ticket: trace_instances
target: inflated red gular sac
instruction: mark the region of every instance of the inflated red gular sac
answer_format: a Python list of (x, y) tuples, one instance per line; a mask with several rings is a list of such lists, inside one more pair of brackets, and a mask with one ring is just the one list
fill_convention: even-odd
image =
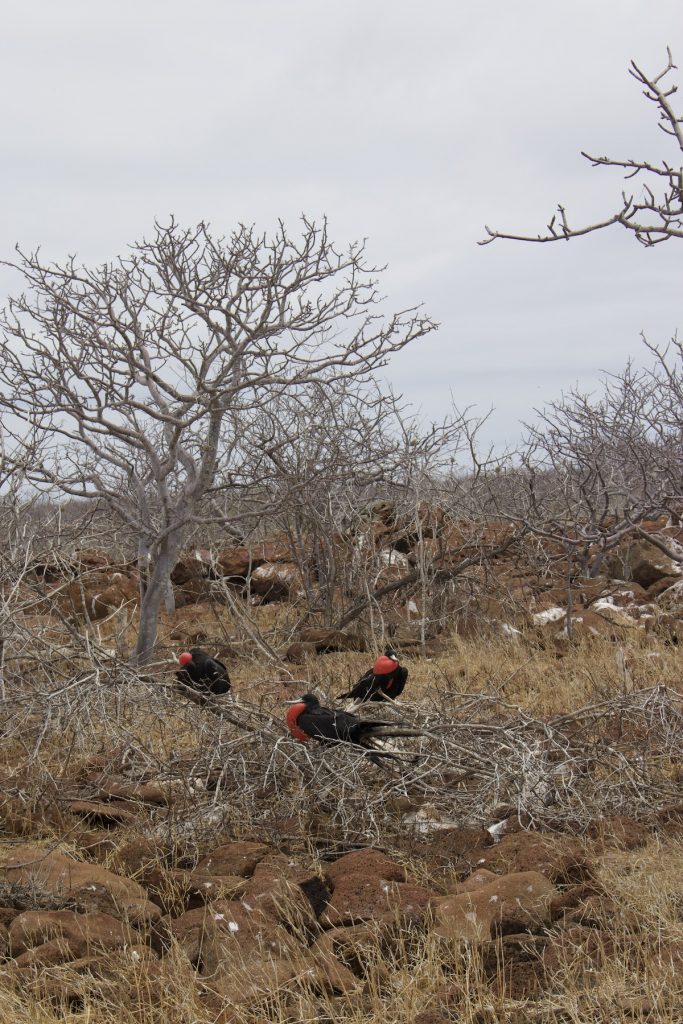
[(231, 685), (226, 665), (197, 648), (188, 651), (181, 653), (178, 658), (180, 670), (175, 674), (179, 682), (199, 692), (208, 693), (219, 695), (227, 693), (231, 689)]
[(301, 743), (307, 743), (313, 736), (304, 731), (298, 724), (298, 719), (301, 714), (307, 711), (308, 705), (303, 697), (297, 701), (292, 703), (288, 709), (286, 716), (286, 723), (289, 730), (294, 739)]
[(351, 691), (341, 694), (338, 699), (349, 699), (359, 703), (374, 701), (394, 700), (403, 692), (408, 676), (408, 670), (400, 664), (395, 651), (391, 647), (387, 647), (384, 654), (376, 659), (373, 665), (358, 681)]
[(286, 716), (286, 723), (291, 734), (298, 742), (305, 743), (312, 739), (325, 743), (348, 743), (372, 751), (371, 759), (377, 764), (382, 756), (400, 760), (396, 751), (386, 747), (385, 740), (400, 737), (413, 737), (426, 735), (420, 730), (387, 721), (376, 721), (364, 720), (353, 714), (323, 707), (315, 695), (308, 693), (290, 703)]

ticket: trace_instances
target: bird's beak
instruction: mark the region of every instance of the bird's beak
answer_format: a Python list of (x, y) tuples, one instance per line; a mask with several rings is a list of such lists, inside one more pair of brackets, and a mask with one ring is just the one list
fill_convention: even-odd
[(297, 699), (283, 701), (285, 704), (292, 705), (299, 703), (301, 703), (301, 698), (295, 698)]

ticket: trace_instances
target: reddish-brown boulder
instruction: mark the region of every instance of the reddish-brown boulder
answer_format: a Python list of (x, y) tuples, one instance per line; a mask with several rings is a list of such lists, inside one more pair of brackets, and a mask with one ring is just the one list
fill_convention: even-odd
[(615, 899), (607, 893), (597, 892), (588, 893), (573, 909), (567, 909), (559, 920), (563, 928), (569, 927), (573, 925), (581, 925), (591, 928), (614, 932), (615, 927), (622, 932), (637, 932), (641, 930), (643, 923), (642, 918), (631, 906)]
[(77, 939), (73, 936), (68, 940), (62, 937), (49, 940), (26, 950), (14, 957), (15, 967), (19, 969), (36, 968), (40, 969), (73, 961), (86, 955), (88, 951), (88, 945), (85, 939)]
[(534, 1000), (542, 997), (546, 989), (545, 969), (542, 961), (535, 959), (529, 959), (522, 961), (503, 961), (496, 972), (488, 979), (490, 987), (498, 998), (508, 1000), (521, 1001)]
[(337, 880), (328, 905), (319, 920), (324, 927), (338, 927), (371, 920), (384, 919), (387, 912), (406, 913), (419, 916), (424, 915), (436, 894), (432, 891), (414, 883), (390, 881), (374, 875), (355, 874), (346, 876)]
[(246, 579), (253, 571), (264, 563), (292, 563), (292, 549), (287, 537), (277, 537), (268, 541), (256, 542), (248, 546), (237, 546), (223, 549), (217, 556), (216, 560), (218, 573), (224, 577), (237, 579)]
[(69, 889), (65, 894), (65, 898), (73, 908), (82, 913), (104, 913), (123, 920), (134, 927), (141, 931), (146, 931), (154, 925), (161, 917), (161, 913), (158, 907), (148, 899), (140, 900), (128, 899), (122, 907), (117, 900), (105, 886), (91, 882)]
[(133, 836), (127, 839), (121, 839), (111, 851), (107, 851), (108, 862), (111, 869), (122, 875), (134, 875), (139, 872), (141, 873), (141, 883), (145, 884), (144, 872), (164, 864), (170, 852), (155, 840), (137, 836)]
[(454, 885), (452, 892), (453, 895), (459, 895), (463, 893), (472, 892), (482, 888), (492, 882), (497, 880), (500, 876), (489, 870), (482, 868), (473, 872), (463, 881)]
[(316, 657), (318, 653), (315, 643), (303, 643), (298, 641), (291, 644), (286, 651), (284, 657), (286, 661), (296, 665), (303, 664), (308, 660)]
[(245, 893), (246, 881), (244, 877), (233, 875), (218, 875), (203, 871), (163, 867), (159, 867), (146, 871), (145, 882), (150, 896), (166, 913), (178, 913), (179, 909), (190, 910), (219, 899), (237, 899)]
[(209, 578), (213, 573), (216, 562), (214, 555), (207, 549), (197, 548), (183, 553), (176, 563), (171, 573), (171, 581), (176, 586), (181, 586), (197, 578)]
[(69, 910), (47, 911), (25, 911), (13, 920), (9, 930), (10, 945), (14, 956), (18, 955), (28, 949), (42, 944), (56, 938), (64, 938), (69, 945), (73, 944), (80, 947), (84, 942), (87, 948), (95, 947), (110, 949), (142, 942), (142, 937), (137, 930), (108, 914), (96, 913), (82, 914)]
[(437, 871), (446, 878), (454, 874), (462, 877), (470, 873), (469, 855), (474, 851), (491, 844), (491, 836), (487, 829), (474, 826), (468, 827), (443, 828), (430, 833), (427, 838), (420, 837), (413, 847), (414, 854), (424, 860), (432, 869)]
[(145, 946), (134, 945), (124, 949), (107, 951), (106, 956), (99, 954), (81, 956), (69, 962), (68, 971), (53, 972), (40, 969), (40, 961), (32, 963), (25, 962), (23, 967), (15, 969), (15, 977), (23, 995), (42, 1000), (48, 999), (62, 1006), (74, 1003), (82, 1004), (88, 997), (101, 998), (105, 992), (110, 1002), (114, 998), (121, 1006), (142, 1011), (135, 1015), (135, 1019), (149, 1019), (154, 1007), (158, 1006), (163, 992), (168, 989), (169, 979), (163, 977), (161, 964), (155, 961), (154, 953)]
[(260, 598), (262, 602), (271, 601), (286, 601), (303, 594), (303, 583), (300, 571), (297, 565), (291, 562), (264, 562), (253, 571), (250, 578), (250, 585), (251, 593)]
[(683, 802), (679, 802), (665, 805), (656, 812), (655, 816), (658, 826), (664, 831), (676, 835), (683, 832)]
[(607, 600), (618, 607), (629, 609), (646, 604), (652, 600), (652, 594), (639, 584), (632, 580), (628, 583), (612, 583), (602, 580), (602, 592), (596, 596), (600, 599)]
[[(305, 930), (312, 932), (316, 929), (316, 918), (311, 903), (304, 893), (297, 880), (301, 873), (293, 870), (289, 865), (285, 857), (270, 855), (258, 864), (251, 879), (246, 884), (243, 899), (244, 905), (272, 917), (276, 921), (299, 933)], [(307, 872), (304, 876), (309, 877), (311, 872)]]
[(535, 871), (527, 871), (500, 877), (476, 889), (456, 895), (440, 897), (433, 901), (436, 924), (435, 933), (441, 937), (464, 942), (479, 942), (491, 938), (494, 932), (505, 934), (538, 928), (549, 924), (551, 920), (552, 901), (557, 891), (547, 878)]
[(170, 922), (174, 936), (192, 963), (196, 964), (208, 990), (234, 1005), (255, 1004), (296, 978), (304, 978), (307, 986), (330, 992), (340, 985), (339, 970), (330, 971), (324, 959), (316, 956), (270, 916), (236, 901), (218, 901), (206, 907), (186, 913)]
[(90, 776), (89, 781), (98, 788), (100, 794), (115, 800), (117, 806), (128, 801), (132, 803), (147, 803), (156, 805), (167, 806), (172, 804), (177, 793), (184, 790), (182, 782), (177, 781), (160, 781), (132, 782), (123, 778), (117, 778), (104, 773), (97, 773)]
[(305, 627), (299, 631), (299, 641), (306, 644), (311, 643), (315, 645), (318, 654), (351, 651), (362, 651), (366, 649), (366, 645), (362, 639), (344, 631), (326, 627)]
[(605, 956), (613, 951), (613, 939), (607, 931), (578, 925), (574, 925), (556, 933), (548, 943), (543, 952), (544, 967), (553, 973), (571, 965), (574, 972), (579, 968), (590, 971), (600, 967)]
[(112, 559), (103, 549), (83, 549), (76, 552), (69, 561), (73, 569), (82, 573), (91, 570), (100, 570), (108, 567), (112, 565)]
[(639, 539), (625, 541), (610, 554), (605, 564), (605, 570), (614, 579), (633, 580), (646, 589), (663, 578), (676, 576), (678, 565), (662, 551), (649, 541)]
[[(420, 915), (388, 913), (371, 922), (328, 929), (318, 937), (312, 947), (313, 952), (336, 964), (342, 963), (356, 978), (366, 978), (369, 973), (383, 981), (391, 981), (391, 959), (409, 956), (411, 947), (424, 933)], [(378, 964), (378, 951), (385, 962)]]
[[(657, 605), (665, 611), (673, 614), (679, 616), (683, 614), (683, 580), (679, 577), (669, 582), (669, 585), (661, 590), (656, 596)], [(650, 596), (653, 596), (653, 589), (651, 587)]]
[(371, 847), (354, 851), (339, 858), (335, 861), (325, 865), (325, 876), (333, 887), (346, 878), (359, 876), (374, 877), (388, 881), (405, 882), (407, 878), (405, 868), (382, 852)]
[[(14, 848), (0, 869), (0, 877), (22, 885), (35, 886), (50, 893), (63, 894), (71, 890), (80, 890), (84, 887), (93, 885), (108, 891), (123, 916), (130, 905), (133, 914), (144, 916), (144, 908), (148, 902), (146, 890), (132, 879), (115, 874), (96, 864), (76, 861), (57, 850), (47, 850), (32, 844), (25, 844)], [(153, 918), (157, 909), (150, 905), (149, 913)]]
[(243, 546), (227, 548), (219, 552), (216, 559), (217, 565), (217, 571), (223, 578), (238, 580), (246, 579), (250, 572), (262, 563), (263, 559), (259, 559), (247, 548)]
[(136, 814), (130, 807), (120, 802), (102, 802), (87, 800), (74, 800), (67, 805), (71, 813), (100, 825), (118, 825), (135, 820)]
[(600, 844), (602, 848), (615, 848), (627, 850), (637, 849), (645, 845), (651, 837), (651, 829), (643, 823), (621, 815), (614, 815), (596, 819), (590, 822), (588, 829), (589, 836)]
[(52, 588), (46, 595), (46, 600), (51, 601), (66, 614), (94, 621), (101, 619), (123, 607), (136, 605), (139, 600), (139, 586), (137, 574), (118, 570), (111, 566), (103, 568), (69, 576), (64, 580), (56, 581), (59, 585)]
[(522, 831), (503, 836), (499, 844), (468, 853), (468, 859), (474, 868), (484, 867), (497, 873), (535, 871), (542, 874), (553, 882), (568, 883), (581, 881), (593, 877), (594, 867), (583, 846), (578, 840), (565, 836), (551, 836)]
[(189, 910), (174, 917), (163, 917), (158, 930), (161, 935), (167, 931), (178, 944), (183, 953), (194, 966), (198, 965), (202, 950), (206, 923), (212, 913), (222, 913), (222, 908), (228, 901), (218, 901), (213, 904), (208, 904)]
[(259, 861), (271, 852), (272, 848), (266, 844), (252, 841), (238, 841), (221, 845), (199, 860), (196, 866), (196, 871), (215, 875), (248, 877), (252, 875)]
[(498, 936), (495, 940), (483, 943), (481, 949), (484, 973), (489, 985), (499, 997), (516, 1000), (528, 1000), (538, 998), (544, 991), (546, 984), (546, 972), (542, 959), (542, 955), (549, 940), (548, 936), (534, 935), (523, 933)]
[(171, 579), (174, 589), (176, 606), (180, 607), (190, 604), (194, 604), (211, 599), (216, 593), (215, 581), (217, 576), (217, 561), (213, 553), (207, 549), (197, 548), (183, 553), (171, 572)]
[(136, 578), (115, 571), (107, 580), (102, 580), (102, 589), (95, 588), (90, 597), (90, 618), (94, 621), (104, 618), (124, 607), (134, 607), (138, 605), (140, 597), (139, 583)]
[(336, 928), (330, 929), (317, 938), (311, 948), (311, 952), (319, 962), (325, 964), (334, 988), (342, 992), (359, 992), (362, 987), (359, 977), (363, 977), (362, 962), (364, 950), (377, 951), (378, 932), (364, 925), (357, 925), (344, 928)]

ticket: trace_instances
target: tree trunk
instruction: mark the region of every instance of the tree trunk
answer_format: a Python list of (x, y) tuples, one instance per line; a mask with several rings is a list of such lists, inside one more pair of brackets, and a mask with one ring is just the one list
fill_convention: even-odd
[(140, 621), (137, 642), (132, 661), (139, 666), (147, 664), (152, 658), (157, 635), (158, 618), (162, 600), (166, 598), (170, 585), (170, 575), (175, 564), (182, 544), (178, 540), (164, 545), (157, 559), (140, 606)]
[(138, 549), (137, 562), (139, 578), (140, 600), (143, 601), (148, 587), (149, 579), (150, 553), (149, 544), (141, 537), (138, 542)]
[(164, 596), (164, 600), (165, 608), (168, 614), (174, 614), (176, 607), (174, 589), (170, 577), (169, 578), (166, 584)]

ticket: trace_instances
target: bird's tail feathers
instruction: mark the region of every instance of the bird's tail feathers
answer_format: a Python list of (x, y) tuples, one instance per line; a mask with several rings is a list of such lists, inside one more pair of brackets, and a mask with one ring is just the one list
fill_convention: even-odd
[(427, 735), (424, 731), (419, 729), (383, 724), (372, 724), (368, 731), (368, 735), (373, 738), (380, 738), (385, 737), (389, 738), (408, 737), (421, 737)]

